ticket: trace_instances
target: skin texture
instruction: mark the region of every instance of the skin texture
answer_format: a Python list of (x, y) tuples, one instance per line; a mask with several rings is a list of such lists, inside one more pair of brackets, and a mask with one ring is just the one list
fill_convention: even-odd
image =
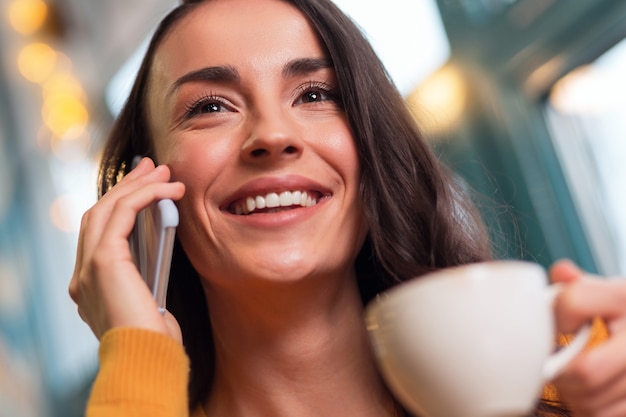
[[(345, 274), (362, 243), (365, 233), (358, 196), (359, 168), (353, 139), (344, 114), (332, 96), (337, 85), (332, 68), (286, 70), (307, 59), (323, 61), (327, 57), (309, 25), (295, 9), (281, 5), (285, 13), (272, 13), (276, 8), (246, 4), (244, 14), (231, 2), (218, 2), (203, 6), (165, 39), (156, 56), (150, 91), (150, 116), (158, 161), (170, 167), (175, 178), (185, 183), (188, 191), (180, 203), (181, 219), (179, 235), (192, 262), (201, 275), (219, 285), (231, 285), (233, 279), (298, 280), (311, 275)], [(233, 215), (227, 209), (232, 200), (286, 190), (308, 191), (322, 198), (315, 207), (269, 214)], [(223, 79), (189, 81), (175, 88), (178, 79), (195, 71), (216, 67), (229, 69), (237, 80)], [(204, 106), (215, 106), (218, 111), (185, 116), (185, 111), (201, 97), (209, 97)], [(208, 42), (189, 43), (184, 39), (212, 39)], [(245, 30), (222, 30), (226, 27)], [(267, 27), (276, 28), (267, 34)]]
[(135, 170), (123, 179), (120, 184), (83, 215), (79, 237), (76, 265), (69, 287), (70, 296), (78, 304), (78, 312), (82, 319), (87, 322), (99, 340), (107, 330), (118, 327), (139, 327), (167, 334), (182, 342), (182, 338), (177, 324), (169, 313), (162, 317), (156, 309), (156, 303), (131, 259), (128, 237), (133, 229), (136, 214), (153, 201), (165, 198), (180, 199), (184, 193), (184, 184), (177, 182), (167, 182), (170, 177), (169, 169), (165, 166), (156, 168), (150, 159), (143, 159)]
[[(352, 414), (378, 416), (392, 413), (393, 402), (377, 374), (367, 339), (353, 265), (366, 234), (359, 194), (359, 164), (350, 127), (338, 102), (336, 78), (325, 52), (307, 21), (294, 7), (280, 1), (209, 1), (180, 22), (160, 46), (155, 57), (149, 92), (149, 117), (156, 157), (186, 189), (183, 197), (176, 195), (180, 212), (178, 236), (195, 268), (201, 274), (210, 312), (216, 352), (216, 377), (206, 408), (208, 415), (306, 415)], [(306, 191), (317, 199), (316, 205), (275, 212), (253, 213), (247, 216), (233, 213), (232, 206), (245, 197), (288, 191)], [(211, 42), (187, 42), (203, 38)]]
[[(215, 0), (201, 4), (174, 27), (157, 49), (148, 89), (148, 115), (158, 168), (146, 158), (83, 216), (75, 270), (69, 288), (81, 316), (99, 338), (111, 328), (134, 327), (165, 333), (181, 343), (180, 330), (173, 316), (159, 314), (154, 301), (132, 262), (127, 242), (137, 213), (156, 199), (169, 198), (177, 201), (181, 218), (178, 236), (195, 269), (200, 273), (209, 308), (216, 353), (215, 380), (205, 408), (208, 415), (242, 416), (247, 415), (297, 416), (342, 415), (374, 416), (393, 415), (393, 402), (377, 373), (366, 335), (353, 264), (367, 232), (359, 191), (359, 163), (350, 126), (335, 96), (339, 94), (334, 72), (325, 62), (326, 53), (306, 19), (289, 3), (273, 0)], [(554, 383), (576, 417), (626, 415), (626, 288), (624, 283), (591, 279), (570, 262), (562, 261), (551, 268), (551, 279), (567, 284), (555, 303), (559, 331), (570, 332), (596, 316), (605, 319), (612, 337), (602, 346), (579, 356)], [(234, 209), (245, 197), (285, 191), (308, 191), (318, 203), (290, 210), (239, 215)]]

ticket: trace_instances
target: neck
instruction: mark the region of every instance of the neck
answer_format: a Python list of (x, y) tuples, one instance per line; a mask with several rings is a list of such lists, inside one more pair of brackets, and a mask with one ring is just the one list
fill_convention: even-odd
[(378, 375), (363, 320), (362, 305), (354, 278), (350, 279), (260, 285), (254, 288), (206, 288), (216, 348), (216, 376), (207, 407), (207, 415), (247, 416), (251, 415), (284, 416), (355, 415), (376, 417), (393, 415), (393, 403)]

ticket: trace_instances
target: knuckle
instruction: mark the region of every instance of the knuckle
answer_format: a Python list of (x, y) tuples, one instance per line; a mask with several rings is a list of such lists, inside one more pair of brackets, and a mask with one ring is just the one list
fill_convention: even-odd
[(131, 210), (135, 211), (134, 204), (135, 206), (134, 201), (136, 200), (136, 196), (132, 194), (125, 196), (121, 197), (114, 202), (113, 207), (113, 211), (126, 211)]
[(79, 294), (80, 292), (78, 281), (76, 277), (73, 277), (68, 287), (68, 292), (71, 299), (76, 303), (77, 303)]
[(81, 218), (81, 226), (86, 226), (89, 222), (89, 220), (91, 216), (91, 210), (94, 208), (87, 210), (83, 213), (83, 214)]

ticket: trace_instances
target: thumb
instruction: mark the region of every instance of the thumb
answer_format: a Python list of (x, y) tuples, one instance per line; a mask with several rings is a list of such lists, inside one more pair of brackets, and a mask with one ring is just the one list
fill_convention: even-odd
[(554, 306), (555, 308), (557, 328), (564, 333), (574, 333), (585, 323), (590, 319), (588, 310), (580, 307), (587, 305), (579, 300), (584, 292), (579, 289), (579, 285), (572, 284), (583, 282), (582, 278), (585, 274), (575, 263), (568, 259), (564, 259), (556, 262), (550, 267), (549, 272), (550, 280), (554, 283), (558, 283), (564, 286), (556, 298)]
[(584, 273), (575, 263), (568, 259), (564, 259), (556, 262), (550, 267), (549, 272), (550, 277), (552, 282), (557, 283), (562, 283), (567, 284), (575, 282), (581, 279)]

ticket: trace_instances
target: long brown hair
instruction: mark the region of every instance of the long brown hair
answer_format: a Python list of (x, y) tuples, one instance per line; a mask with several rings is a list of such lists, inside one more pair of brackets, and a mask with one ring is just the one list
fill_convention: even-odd
[[(375, 53), (356, 25), (329, 0), (288, 0), (306, 16), (318, 33), (333, 63), (340, 90), (342, 103), (354, 136), (361, 166), (360, 194), (364, 205), (369, 234), (355, 262), (360, 292), (364, 305), (377, 294), (403, 281), (439, 268), (491, 259), (489, 240), (478, 214), (461, 186), (439, 161), (417, 128), (401, 97)], [(104, 194), (129, 169), (133, 156), (139, 154), (154, 157), (146, 111), (146, 89), (155, 52), (161, 41), (178, 22), (199, 4), (209, 0), (185, 1), (164, 18), (154, 34), (126, 104), (114, 125), (105, 146), (101, 167), (100, 194)], [(214, 349), (206, 301), (198, 275), (178, 242), (175, 247), (168, 293), (168, 308), (180, 322), (186, 349), (191, 361), (189, 396), (191, 409), (207, 399), (212, 384), (214, 368)]]

